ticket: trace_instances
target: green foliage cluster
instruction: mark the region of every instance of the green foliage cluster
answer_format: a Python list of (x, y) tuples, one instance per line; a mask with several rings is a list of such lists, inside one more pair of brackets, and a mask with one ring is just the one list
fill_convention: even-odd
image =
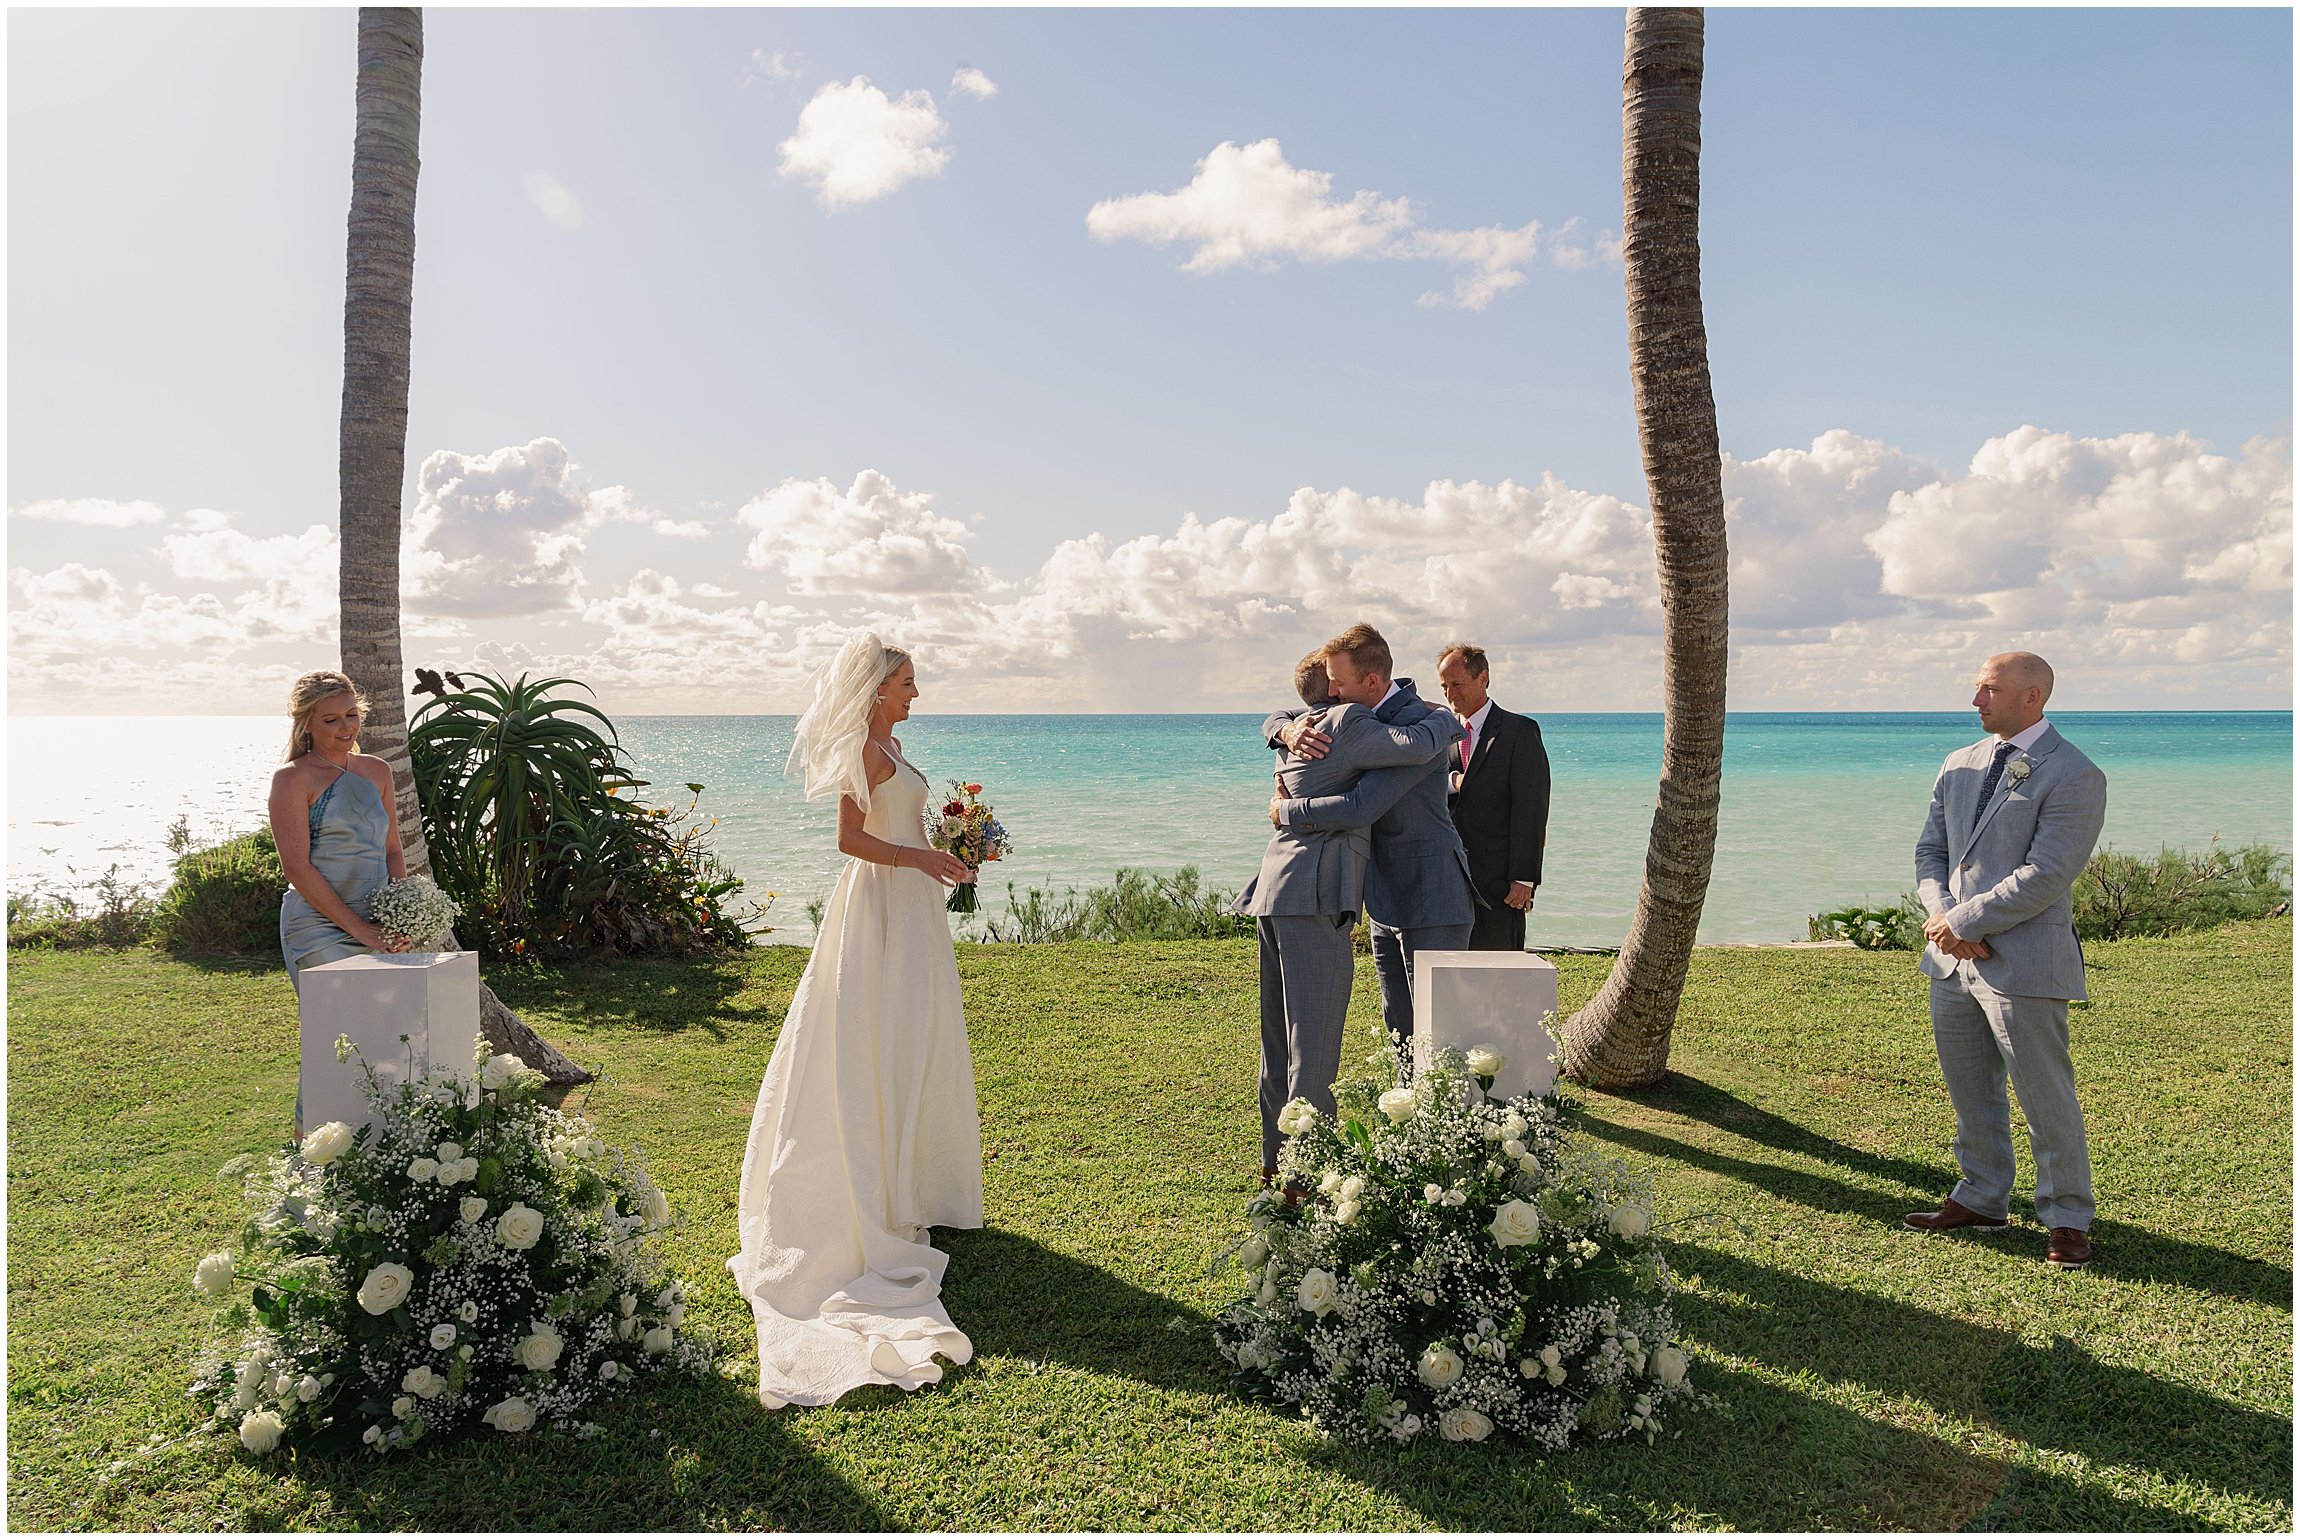
[[(2234, 921), (2268, 918), (2287, 912), (2292, 899), (2292, 857), (2264, 842), (2224, 851), (2215, 839), (2203, 853), (2164, 848), (2154, 857), (2135, 856), (2104, 847), (2093, 855), (2071, 891), (2073, 918), (2080, 939), (2102, 941), (2141, 936), (2165, 936), (2211, 928)], [(1808, 917), (1810, 940), (1849, 940), (1867, 950), (1917, 950), (1923, 946), (1924, 907), (1913, 891), (1889, 908), (1851, 906)]]
[(152, 930), (153, 940), (172, 953), (186, 955), (277, 952), (279, 945), (279, 909), (288, 886), (269, 825), (204, 848), (188, 848), (188, 838), (179, 840), (173, 880), (159, 902)]
[(1008, 918), (985, 922), (986, 939), (997, 942), (1037, 944), (1082, 941), (1187, 940), (1247, 936), (1254, 934), (1253, 920), (1229, 912), (1235, 895), (1210, 887), (1201, 889), (1198, 869), (1187, 865), (1168, 878), (1134, 868), (1119, 868), (1111, 885), (1094, 887), (1082, 896), (1073, 888), (1059, 896), (1035, 886), (1021, 893), (1009, 882)]
[(102, 877), (77, 892), (42, 892), (9, 895), (6, 902), (7, 946), (11, 949), (65, 950), (96, 947), (117, 949), (141, 944), (150, 937), (156, 908), (147, 889), (123, 879), (115, 862)]
[(558, 955), (679, 957), (743, 947), (765, 905), (739, 906), (743, 881), (728, 870), (705, 841), (714, 821), (695, 816), (702, 785), (688, 782), (689, 803), (678, 809), (646, 805), (636, 794), (648, 785), (627, 764), (611, 721), (595, 707), (553, 691), (580, 683), (562, 678), (510, 682), (474, 672), (465, 684), (426, 703), (410, 728), (410, 750), (436, 882), (464, 909), (457, 937), (491, 960)]

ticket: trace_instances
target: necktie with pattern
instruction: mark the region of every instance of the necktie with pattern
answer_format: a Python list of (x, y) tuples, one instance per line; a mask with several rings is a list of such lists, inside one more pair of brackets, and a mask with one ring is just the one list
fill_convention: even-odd
[(2011, 741), (2000, 742), (1994, 752), (1991, 763), (1984, 780), (1974, 814), (1974, 823), (1976, 828), (1999, 783), (2006, 764), (2016, 747)]

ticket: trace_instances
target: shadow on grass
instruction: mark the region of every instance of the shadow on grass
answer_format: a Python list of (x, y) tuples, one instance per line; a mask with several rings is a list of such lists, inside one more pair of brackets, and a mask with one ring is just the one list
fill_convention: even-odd
[[(1928, 1206), (1954, 1183), (1953, 1170), (1879, 1157), (1870, 1159), (1926, 1173), (1922, 1185), (1904, 1185), (1901, 1194), (1883, 1193), (1835, 1177), (1728, 1155), (1653, 1132), (1600, 1118), (1584, 1111), (1573, 1120), (1581, 1130), (1640, 1152), (1725, 1176), (1792, 1203), (1821, 1212), (1851, 1213), (1895, 1229), (1912, 1206)], [(2097, 1219), (2091, 1233), (2097, 1249), (2093, 1272), (2134, 1282), (2168, 1283), (2289, 1310), (2293, 1296), (2293, 1269), (2113, 1219)], [(1848, 1148), (1814, 1134), (1803, 1144), (1784, 1142), (1774, 1146), (1831, 1160), (1821, 1149)], [(2034, 1237), (2017, 1234), (1973, 1238), (1978, 1244), (2033, 1245)], [(1757, 1115), (1790, 1130), (1798, 1127), (1769, 1114)]]
[[(1917, 1306), (1814, 1280), (1708, 1248), (1679, 1246), (1672, 1263), (1745, 1303), (1721, 1304), (1697, 1295), (1681, 1301), (1683, 1321), (1703, 1342), (1742, 1357), (1927, 1403), (1945, 1414), (1987, 1421), (2025, 1444), (2084, 1456), (2094, 1466), (2119, 1465), (2155, 1471), (2169, 1483), (2190, 1482), (2269, 1503), (2290, 1501), (2294, 1434), (2289, 1420), (2092, 1356), (2062, 1337), (2045, 1346)], [(2052, 1518), (2053, 1527), (2086, 1527), (2074, 1517)], [(2041, 1514), (2028, 1510), (2022, 1522), (2042, 1523)]]
[(285, 966), (276, 948), (263, 953), (195, 952), (171, 952), (164, 948), (156, 948), (162, 956), (201, 972), (250, 977), (271, 973), (285, 975)]
[(1841, 1142), (1753, 1104), (1720, 1087), (1680, 1072), (1672, 1072), (1657, 1086), (1641, 1091), (1613, 1094), (1619, 1099), (1684, 1116), (1740, 1137), (1788, 1153), (1799, 1154), (1925, 1193), (1945, 1192), (1955, 1179), (1953, 1169), (1943, 1164), (1883, 1155)]
[[(595, 1414), (604, 1431), (591, 1439), (505, 1440), (488, 1434), (386, 1460), (358, 1456), (300, 1464), (303, 1486), (329, 1496), (325, 1527), (461, 1530), (702, 1531), (736, 1527), (805, 1530), (885, 1530), (896, 1525), (879, 1498), (835, 1471), (806, 1447), (797, 1425), (763, 1412), (748, 1384), (711, 1374), (694, 1380), (663, 1380)], [(258, 1509), (247, 1516), (253, 1528), (280, 1527)]]
[[(487, 973), (487, 980), (509, 1007), (523, 1013), (531, 1010), (586, 1025), (600, 1023), (661, 1033), (698, 1029), (724, 1042), (732, 1025), (779, 1025), (788, 1003), (786, 992), (754, 977), (733, 957), (658, 961), (627, 961), (582, 965), (539, 965)], [(740, 999), (748, 988), (755, 996), (748, 1001)]]
[(1224, 1394), (1230, 1381), (1211, 1344), (1211, 1320), (1202, 1313), (1012, 1232), (988, 1228), (975, 1231), (936, 1231), (936, 1242), (952, 1256), (942, 1293), (950, 1312), (972, 1339), (977, 1354), (1064, 1365), (1186, 1392)]

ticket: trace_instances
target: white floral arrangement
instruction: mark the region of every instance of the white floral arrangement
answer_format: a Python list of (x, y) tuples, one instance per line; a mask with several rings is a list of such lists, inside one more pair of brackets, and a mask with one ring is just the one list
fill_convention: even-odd
[(671, 1203), (635, 1156), (606, 1146), (591, 1121), (536, 1102), (544, 1077), (512, 1057), (480, 1048), (475, 1073), (438, 1069), (408, 1084), (365, 1073), (371, 1120), (358, 1129), (336, 1121), (313, 1130), (293, 1153), (234, 1161), (223, 1174), (241, 1179), (253, 1212), (239, 1250), (211, 1253), (193, 1271), (194, 1290), (218, 1302), (219, 1339), (198, 1363), (190, 1393), (211, 1407), (210, 1430), (234, 1432), (247, 1451), (262, 1456), (280, 1447), (396, 1449), (478, 1423), (511, 1437), (546, 1428), (587, 1435), (582, 1413), (597, 1399), (660, 1372), (708, 1370), (710, 1346), (682, 1332), (687, 1288), (667, 1271), (657, 1241), (677, 1223)]
[(1669, 1303), (1675, 1285), (1654, 1235), (1651, 1192), (1621, 1161), (1594, 1156), (1564, 1132), (1555, 1095), (1497, 1100), (1488, 1095), (1502, 1056), (1484, 1048), (1467, 1055), (1445, 1050), (1405, 1089), (1342, 1088), (1338, 1118), (1297, 1099), (1281, 1112), (1283, 1189), (1262, 1193), (1249, 1208), (1250, 1233), (1215, 1265), (1242, 1267), (1250, 1293), (1217, 1316), (1215, 1342), (1245, 1391), (1299, 1406), (1326, 1435), (1350, 1442), (1482, 1441), (1498, 1431), (1552, 1452), (1583, 1439), (1656, 1438), (1672, 1405), (1691, 1395), (1689, 1353), (1676, 1339)]
[(367, 916), (384, 934), (387, 940), (409, 942), (418, 949), (433, 950), (443, 949), (433, 943), (451, 943), (451, 927), (462, 912), (460, 906), (428, 877), (416, 875), (393, 881), (376, 890), (367, 900)]

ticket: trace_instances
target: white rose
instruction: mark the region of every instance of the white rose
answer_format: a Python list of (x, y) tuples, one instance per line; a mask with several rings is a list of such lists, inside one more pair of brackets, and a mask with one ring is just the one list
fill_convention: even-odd
[(379, 1425), (372, 1425), (363, 1432), (362, 1438), (363, 1443), (380, 1446), (383, 1441), (383, 1431)]
[(637, 1296), (628, 1292), (620, 1296), (618, 1302), (619, 1312), (626, 1317), (635, 1313), (638, 1303)]
[(1562, 1356), (1559, 1349), (1553, 1345), (1543, 1348), (1538, 1356), (1540, 1361), (1545, 1368), (1553, 1370), (1559, 1367), (1562, 1361)]
[(1505, 1057), (1489, 1046), (1482, 1045), (1470, 1050), (1466, 1056), (1468, 1070), (1473, 1076), (1490, 1077), (1497, 1075), (1506, 1063)]
[(396, 1418), (405, 1419), (414, 1408), (415, 1402), (411, 1396), (402, 1395), (394, 1399), (391, 1405), (392, 1415)]
[(1545, 1372), (1545, 1378), (1552, 1387), (1563, 1385), (1567, 1377), (1567, 1372), (1562, 1365), (1556, 1365), (1548, 1368)]
[(665, 1315), (665, 1320), (667, 1324), (675, 1328), (683, 1322), (687, 1308), (683, 1302), (674, 1305)]
[(1439, 1426), (1443, 1438), (1454, 1441), (1483, 1441), (1493, 1430), (1493, 1422), (1483, 1414), (1468, 1408), (1451, 1408), (1441, 1414)]
[(436, 1149), (436, 1157), (442, 1165), (456, 1164), (462, 1160), (464, 1151), (460, 1145), (452, 1142), (441, 1142)]
[(1540, 1214), (1535, 1205), (1522, 1199), (1514, 1198), (1499, 1206), (1488, 1228), (1498, 1245), (1504, 1248), (1531, 1244), (1540, 1238)]
[(397, 1263), (383, 1263), (371, 1270), (357, 1291), (358, 1302), (372, 1315), (386, 1315), (405, 1300), (412, 1287), (413, 1273), (406, 1265)]
[(1274, 1303), (1277, 1297), (1277, 1288), (1275, 1282), (1266, 1281), (1261, 1287), (1257, 1295), (1257, 1303), (1265, 1306)]
[(234, 1254), (229, 1251), (220, 1251), (204, 1257), (196, 1266), (193, 1280), (194, 1286), (199, 1292), (210, 1297), (221, 1297), (231, 1289), (236, 1271)]
[(413, 1180), (419, 1183), (434, 1180), (439, 1170), (439, 1162), (429, 1157), (418, 1157), (410, 1161), (406, 1174)]
[(466, 1155), (459, 1164), (462, 1172), (461, 1181), (474, 1181), (479, 1173), (479, 1162), (476, 1157)]
[(487, 1199), (476, 1196), (470, 1196), (462, 1200), (458, 1211), (464, 1222), (475, 1222), (484, 1216), (488, 1207)]
[(1645, 1234), (1651, 1222), (1645, 1208), (1630, 1202), (1614, 1210), (1610, 1222), (1613, 1233), (1625, 1239), (1634, 1240)]
[(249, 1452), (260, 1456), (270, 1453), (278, 1446), (285, 1429), (283, 1420), (276, 1412), (267, 1409), (251, 1412), (243, 1418), (238, 1427), (238, 1435), (243, 1445)]
[(679, 1287), (675, 1282), (664, 1287), (655, 1297), (654, 1303), (658, 1309), (667, 1309), (679, 1299)]
[(658, 1354), (671, 1351), (674, 1341), (673, 1329), (667, 1325), (653, 1328), (646, 1333), (642, 1343), (643, 1351), (652, 1354)]
[(261, 1352), (249, 1355), (236, 1369), (234, 1381), (234, 1406), (243, 1411), (252, 1407), (261, 1396), (267, 1379), (268, 1362)]
[(495, 1229), (497, 1238), (507, 1249), (526, 1250), (535, 1246), (543, 1234), (544, 1222), (541, 1214), (522, 1203), (515, 1203), (498, 1219)]
[(467, 1301), (458, 1306), (456, 1314), (460, 1320), (468, 1324), (476, 1321), (478, 1313), (477, 1303), (471, 1301)]
[(1502, 1124), (1502, 1131), (1506, 1138), (1522, 1139), (1529, 1130), (1529, 1126), (1521, 1114), (1512, 1109), (1505, 1117)]
[(1412, 1115), (1414, 1105), (1413, 1094), (1409, 1089), (1398, 1088), (1383, 1092), (1377, 1101), (1378, 1109), (1394, 1123), (1402, 1123)]
[(446, 1380), (427, 1365), (420, 1365), (404, 1374), (401, 1389), (419, 1398), (427, 1400), (435, 1398), (446, 1389)]
[(1433, 1204), (1440, 1203), (1445, 1196), (1445, 1189), (1434, 1183), (1425, 1184), (1423, 1192), (1424, 1201)]
[(604, 1381), (613, 1381), (620, 1372), (620, 1365), (611, 1359), (601, 1363), (599, 1367), (599, 1378)]
[(1344, 1198), (1334, 1207), (1333, 1218), (1337, 1224), (1346, 1225), (1353, 1221), (1360, 1211), (1360, 1204), (1354, 1199)]
[(1322, 1269), (1313, 1268), (1306, 1271), (1297, 1289), (1296, 1302), (1300, 1309), (1321, 1318), (1335, 1307), (1338, 1302), (1336, 1279), (1332, 1273)]
[(308, 1374), (300, 1378), (295, 1386), (296, 1398), (305, 1403), (316, 1401), (322, 1392), (323, 1387), (317, 1378)]
[(1366, 1181), (1362, 1175), (1353, 1174), (1343, 1180), (1339, 1191), (1340, 1197), (1345, 1200), (1355, 1200), (1360, 1198), (1365, 1191)]
[(351, 1148), (356, 1132), (348, 1125), (340, 1121), (332, 1121), (314, 1129), (305, 1136), (300, 1147), (300, 1154), (304, 1160), (314, 1165), (324, 1165), (338, 1158)]
[(454, 1344), (457, 1336), (457, 1329), (453, 1324), (441, 1323), (432, 1329), (429, 1336), (430, 1347), (435, 1350), (444, 1350)]
[(273, 1396), (284, 1401), (292, 1399), (295, 1378), (283, 1370), (271, 1382), (270, 1390)]
[(672, 1207), (668, 1196), (658, 1188), (649, 1192), (642, 1209), (642, 1216), (650, 1226), (659, 1229), (669, 1226), (672, 1219)]
[(1329, 1196), (1336, 1194), (1340, 1187), (1342, 1179), (1339, 1171), (1328, 1169), (1321, 1177), (1318, 1185), (1320, 1193)]
[(1512, 1161), (1518, 1161), (1528, 1154), (1527, 1148), (1520, 1139), (1506, 1136), (1502, 1142), (1502, 1153)]
[(1421, 1354), (1417, 1366), (1417, 1375), (1421, 1382), (1432, 1389), (1444, 1389), (1459, 1381), (1464, 1371), (1464, 1360), (1451, 1347), (1443, 1343), (1432, 1345)]
[(615, 1323), (614, 1334), (616, 1340), (629, 1341), (640, 1325), (634, 1317), (622, 1317)]
[(1249, 1237), (1242, 1245), (1239, 1255), (1240, 1265), (1249, 1270), (1258, 1269), (1268, 1260), (1269, 1246), (1265, 1239), (1258, 1234)]
[(1316, 1110), (1305, 1098), (1295, 1098), (1282, 1107), (1276, 1119), (1276, 1126), (1280, 1133), (1289, 1136), (1298, 1134), (1310, 1127)]
[(545, 1372), (554, 1367), (561, 1355), (564, 1343), (559, 1333), (548, 1324), (539, 1324), (517, 1345), (516, 1354), (522, 1366), (531, 1372)]
[(535, 1410), (524, 1398), (512, 1397), (489, 1407), (481, 1419), (504, 1434), (521, 1434), (531, 1429), (535, 1421)]
[(1677, 1347), (1665, 1346), (1652, 1354), (1655, 1377), (1664, 1385), (1674, 1390), (1685, 1382), (1689, 1367), (1688, 1356)]
[(1540, 1377), (1543, 1373), (1543, 1367), (1538, 1360), (1529, 1358), (1520, 1361), (1518, 1368), (1521, 1376), (1529, 1380)]
[(488, 1058), (480, 1068), (479, 1083), (485, 1090), (500, 1090), (509, 1084), (513, 1078), (527, 1068), (522, 1060), (511, 1054), (495, 1054)]

